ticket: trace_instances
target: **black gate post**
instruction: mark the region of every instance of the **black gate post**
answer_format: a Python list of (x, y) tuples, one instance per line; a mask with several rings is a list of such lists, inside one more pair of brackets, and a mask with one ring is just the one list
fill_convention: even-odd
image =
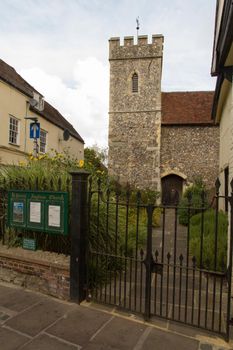
[(152, 222), (154, 207), (150, 203), (147, 207), (147, 215), (148, 219), (147, 226), (147, 248), (146, 257), (144, 261), (146, 269), (146, 276), (145, 297), (145, 321), (149, 321), (151, 314), (151, 275), (152, 271), (151, 271), (153, 259), (152, 252)]
[(78, 170), (70, 173), (72, 177), (72, 188), (71, 211), (71, 245), (70, 268), (70, 298), (78, 302), (79, 303), (85, 299), (86, 295), (86, 279), (87, 275), (86, 252), (87, 246), (88, 224), (88, 179), (89, 173), (84, 170)]
[(230, 326), (232, 325), (231, 312), (231, 297), (232, 288), (231, 290), (232, 276), (232, 262), (233, 246), (232, 248), (233, 242), (233, 178), (230, 184), (231, 186), (231, 194), (229, 198), (231, 208), (230, 215), (230, 229), (229, 246), (229, 261), (227, 274), (228, 280), (228, 296), (227, 315), (227, 332), (226, 337), (229, 342), (230, 332)]

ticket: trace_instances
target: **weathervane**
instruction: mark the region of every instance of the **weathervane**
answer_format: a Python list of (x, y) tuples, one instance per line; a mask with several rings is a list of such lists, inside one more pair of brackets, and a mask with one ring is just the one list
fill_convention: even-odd
[(137, 38), (138, 38), (139, 24), (140, 26), (139, 21), (139, 17), (137, 17), (136, 20), (136, 24), (137, 24), (136, 28), (137, 32)]

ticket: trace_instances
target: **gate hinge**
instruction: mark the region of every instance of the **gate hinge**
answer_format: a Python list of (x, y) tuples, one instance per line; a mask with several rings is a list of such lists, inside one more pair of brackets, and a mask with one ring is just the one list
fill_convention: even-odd
[(232, 326), (233, 326), (233, 316), (229, 321), (229, 325)]

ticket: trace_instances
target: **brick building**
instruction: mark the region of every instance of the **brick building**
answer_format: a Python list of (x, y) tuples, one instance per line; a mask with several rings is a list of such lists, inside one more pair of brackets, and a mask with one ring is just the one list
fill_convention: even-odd
[(148, 44), (147, 36), (139, 36), (136, 46), (133, 37), (124, 37), (124, 45), (120, 46), (120, 38), (113, 38), (109, 40), (110, 82), (109, 131), (109, 173), (117, 178), (122, 183), (127, 183), (140, 188), (148, 188), (163, 192), (163, 196), (168, 198), (173, 188), (181, 195), (185, 187), (194, 181), (196, 177), (202, 178), (208, 188), (213, 187), (218, 171), (219, 128), (214, 123), (211, 117), (211, 110), (213, 98), (213, 92), (208, 91), (170, 92), (161, 92), (162, 63), (163, 55), (163, 35), (152, 35), (152, 44)]

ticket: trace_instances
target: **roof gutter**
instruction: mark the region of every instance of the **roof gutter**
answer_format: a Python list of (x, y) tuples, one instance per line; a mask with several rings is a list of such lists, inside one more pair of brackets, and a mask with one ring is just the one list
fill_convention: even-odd
[[(213, 65), (213, 60), (212, 63), (212, 68), (211, 75), (214, 76), (218, 75), (221, 73), (221, 69), (225, 64), (228, 55), (233, 41), (233, 25), (232, 27), (233, 19), (233, 4), (232, 0), (226, 0), (224, 4), (224, 8), (223, 10), (220, 30), (218, 38), (218, 40), (215, 51), (216, 59), (216, 63), (214, 68)], [(215, 31), (215, 36), (216, 34), (216, 29)], [(214, 54), (213, 52), (213, 56), (214, 58)], [(217, 8), (218, 10), (218, 5)]]

